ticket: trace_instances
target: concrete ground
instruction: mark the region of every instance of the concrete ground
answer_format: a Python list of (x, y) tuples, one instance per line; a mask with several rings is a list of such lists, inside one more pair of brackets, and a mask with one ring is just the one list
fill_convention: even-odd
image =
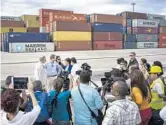
[(162, 49), (147, 49), (127, 50), (119, 50), (91, 51), (81, 51), (61, 52), (51, 52), (31, 53), (7, 53), (1, 52), (1, 83), (3, 84), (4, 79), (9, 75), (20, 76), (26, 76), (30, 77), (33, 76), (34, 68), (35, 63), (37, 62), (39, 57), (46, 55), (48, 61), (51, 54), (60, 55), (63, 60), (68, 57), (75, 57), (78, 59), (78, 63), (81, 64), (85, 62), (86, 62), (92, 67), (93, 75), (92, 80), (100, 84), (100, 80), (103, 76), (104, 72), (109, 71), (112, 69), (110, 68), (116, 67), (116, 59), (120, 57), (124, 57), (127, 60), (129, 60), (129, 53), (133, 51), (137, 53), (137, 59), (140, 60), (140, 58), (146, 58), (150, 64), (157, 60), (161, 61), (165, 66), (166, 68), (166, 48)]

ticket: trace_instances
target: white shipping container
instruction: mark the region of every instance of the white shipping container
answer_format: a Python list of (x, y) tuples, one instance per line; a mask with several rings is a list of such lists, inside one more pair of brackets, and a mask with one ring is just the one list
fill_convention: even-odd
[(141, 49), (154, 48), (158, 48), (158, 42), (137, 42), (137, 49)]
[(136, 19), (134, 19), (132, 23), (132, 26), (135, 27), (158, 27), (159, 23), (158, 21), (150, 20)]
[(39, 42), (35, 43), (33, 42), (31, 43), (9, 43), (9, 52), (14, 53), (21, 53), (36, 52), (53, 52), (54, 50), (55, 44), (52, 42), (48, 42), (42, 43), (44, 42)]
[(40, 27), (40, 33), (46, 33), (46, 27)]
[(7, 16), (0, 16), (0, 19), (3, 20), (16, 21), (21, 21), (21, 18), (19, 17)]

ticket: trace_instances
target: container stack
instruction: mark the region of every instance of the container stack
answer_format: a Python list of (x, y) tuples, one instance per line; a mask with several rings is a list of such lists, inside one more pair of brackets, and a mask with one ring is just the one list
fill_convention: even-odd
[(123, 18), (120, 16), (112, 15), (94, 14), (92, 16), (91, 14), (90, 22), (92, 23), (92, 27), (93, 33), (92, 31), (93, 49), (96, 50), (105, 50), (118, 49), (122, 49), (122, 43), (123, 25), (122, 27)]
[(4, 33), (3, 36), (2, 47), (2, 51), (7, 52), (15, 53), (32, 52), (50, 52), (54, 51), (54, 43), (50, 42), (50, 38), (48, 33), (21, 33), (15, 32), (15, 33), (10, 32), (8, 33)]
[(17, 17), (3, 16), (1, 16), (1, 22), (0, 33), (13, 32), (26, 32), (27, 29), (25, 28), (24, 23), (25, 22), (21, 21), (21, 18)]
[(77, 22), (79, 21), (74, 22), (60, 21), (56, 21), (54, 22), (53, 23), (53, 28), (52, 26), (53, 34), (53, 40), (56, 44), (56, 50), (61, 51), (78, 50), (90, 50), (92, 49), (91, 30), (91, 24), (86, 22)]
[(24, 21), (25, 25), (27, 28), (27, 32), (34, 32), (39, 33), (39, 16), (37, 15), (23, 15), (19, 18), (23, 19), (21, 20)]
[(49, 22), (49, 13), (55, 13), (59, 14), (63, 13), (66, 14), (70, 14), (74, 12), (72, 11), (67, 11), (59, 10), (45, 9), (40, 9), (39, 12), (40, 28), (40, 32), (46, 32), (46, 24), (50, 23)]
[(159, 27), (159, 48), (166, 48), (166, 20), (160, 20)]

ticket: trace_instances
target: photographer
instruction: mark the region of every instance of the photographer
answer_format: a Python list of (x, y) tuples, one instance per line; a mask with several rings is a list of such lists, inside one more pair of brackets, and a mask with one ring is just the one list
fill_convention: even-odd
[[(32, 83), (33, 84), (33, 88), (35, 96), (38, 102), (41, 109), (41, 111), (39, 115), (34, 124), (35, 125), (49, 125), (47, 121), (49, 119), (48, 108), (47, 110), (48, 97), (47, 93), (43, 91), (42, 85), (41, 81), (37, 80)], [(26, 111), (26, 112), (30, 112), (33, 108), (32, 103), (32, 99), (30, 98), (27, 104)]]
[[(96, 89), (92, 88), (89, 84), (90, 80), (90, 76), (91, 76), (89, 72), (85, 70), (82, 70), (80, 74), (80, 85), (73, 88), (71, 92), (72, 97), (74, 104), (74, 115), (75, 113), (74, 121), (75, 119), (74, 124), (77, 125), (97, 125), (97, 123), (95, 119), (91, 114), (90, 109), (89, 111), (88, 106), (98, 117), (98, 110), (103, 108), (103, 102), (100, 97), (99, 94)], [(81, 95), (82, 92), (82, 97)], [(86, 105), (85, 103), (86, 100)], [(83, 99), (84, 97), (84, 101)]]
[(19, 108), (21, 104), (21, 99), (20, 95), (16, 90), (12, 89), (7, 89), (1, 96), (1, 107), (3, 111), (1, 119), (2, 121), (2, 125), (33, 125), (33, 124), (37, 118), (40, 112), (40, 106), (39, 106), (34, 94), (34, 92), (32, 87), (33, 86), (29, 84), (28, 89), (30, 95), (32, 99), (33, 106), (33, 110), (30, 112), (29, 113), (25, 113), (21, 111), (19, 111)]
[(72, 84), (70, 84), (69, 90), (64, 91), (64, 87), (63, 89), (64, 84), (64, 80), (61, 78), (59, 77), (53, 81), (53, 84), (54, 90), (50, 91), (48, 98), (49, 96), (49, 112), (52, 119), (52, 125), (70, 125), (70, 115), (69, 117), (70, 113), (68, 111), (68, 102), (70, 95), (70, 91), (72, 87)]

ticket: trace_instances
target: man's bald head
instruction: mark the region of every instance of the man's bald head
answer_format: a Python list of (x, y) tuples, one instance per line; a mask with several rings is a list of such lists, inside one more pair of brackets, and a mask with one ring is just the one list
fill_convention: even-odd
[(128, 92), (128, 88), (127, 84), (123, 81), (117, 81), (113, 84), (113, 88), (119, 91), (119, 96), (124, 97), (126, 96)]

